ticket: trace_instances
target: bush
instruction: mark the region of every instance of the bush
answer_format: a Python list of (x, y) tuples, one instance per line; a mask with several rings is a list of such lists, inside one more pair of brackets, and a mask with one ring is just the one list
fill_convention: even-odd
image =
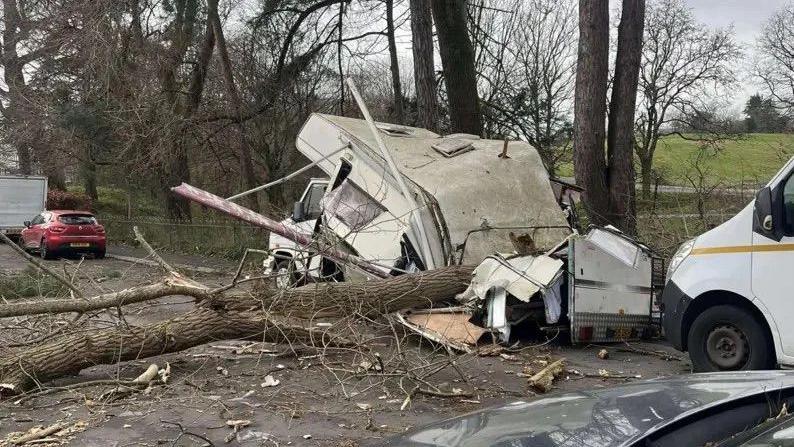
[(64, 210), (78, 210), (93, 211), (92, 199), (84, 194), (75, 192), (56, 190), (49, 190), (47, 196), (47, 200), (46, 209), (53, 210), (59, 209)]

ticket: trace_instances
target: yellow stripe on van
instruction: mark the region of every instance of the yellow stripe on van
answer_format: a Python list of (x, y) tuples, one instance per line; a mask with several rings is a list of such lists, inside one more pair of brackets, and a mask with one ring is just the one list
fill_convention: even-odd
[(773, 244), (751, 245), (728, 246), (696, 248), (691, 251), (692, 255), (726, 254), (737, 253), (766, 252), (794, 251), (794, 243), (788, 243), (784, 244)]

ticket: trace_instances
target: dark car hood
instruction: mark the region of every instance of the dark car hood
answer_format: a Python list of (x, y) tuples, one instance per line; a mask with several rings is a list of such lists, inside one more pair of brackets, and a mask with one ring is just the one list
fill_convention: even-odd
[(656, 379), (607, 388), (561, 394), (528, 401), (519, 401), (442, 421), (412, 431), (386, 441), (385, 446), (508, 446), (512, 447), (581, 446), (616, 446), (631, 442), (680, 418), (708, 407), (745, 396), (794, 386), (794, 371), (750, 371), (742, 372), (693, 374), (671, 378)]

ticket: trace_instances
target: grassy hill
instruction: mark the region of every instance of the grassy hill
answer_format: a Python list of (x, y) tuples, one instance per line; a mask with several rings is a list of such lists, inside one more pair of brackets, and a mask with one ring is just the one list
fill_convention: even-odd
[[(794, 153), (794, 134), (749, 134), (738, 140), (723, 142), (717, 152), (708, 156), (702, 164), (705, 170), (709, 182), (723, 184), (728, 187), (743, 184), (764, 184)], [(669, 136), (661, 139), (657, 148), (654, 161), (655, 169), (662, 173), (665, 184), (690, 186), (686, 174), (693, 171), (693, 160), (698, 150), (698, 142), (686, 140), (678, 136)], [(560, 175), (571, 176), (573, 171), (571, 164), (561, 167)]]

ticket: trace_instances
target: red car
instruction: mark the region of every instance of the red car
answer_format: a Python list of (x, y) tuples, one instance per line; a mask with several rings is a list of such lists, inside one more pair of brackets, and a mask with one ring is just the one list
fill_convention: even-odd
[(42, 259), (54, 259), (57, 254), (80, 253), (93, 253), (96, 258), (104, 258), (106, 251), (106, 236), (104, 227), (98, 223), (95, 217), (90, 212), (63, 210), (44, 211), (30, 221), (25, 222), (25, 228), (21, 234), (22, 245), (28, 251), (38, 250)]

